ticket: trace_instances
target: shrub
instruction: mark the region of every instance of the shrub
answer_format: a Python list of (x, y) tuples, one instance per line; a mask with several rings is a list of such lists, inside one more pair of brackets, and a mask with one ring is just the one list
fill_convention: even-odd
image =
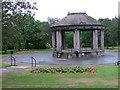
[(76, 73), (77, 72), (83, 73), (84, 72), (89, 72), (93, 70), (93, 68), (89, 67), (84, 68), (86, 67), (84, 67), (76, 66), (74, 67), (41, 67), (32, 71), (32, 72), (36, 73), (37, 72), (44, 72), (42, 73), (51, 72), (61, 72), (65, 73), (70, 72)]
[(45, 45), (47, 49), (51, 49), (51, 45), (48, 43)]

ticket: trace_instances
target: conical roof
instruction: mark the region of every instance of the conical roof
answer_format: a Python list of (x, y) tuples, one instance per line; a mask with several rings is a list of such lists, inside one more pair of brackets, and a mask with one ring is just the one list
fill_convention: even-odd
[(102, 24), (95, 19), (87, 15), (86, 13), (82, 12), (83, 13), (79, 12), (75, 12), (77, 13), (67, 13), (69, 14), (58, 22), (51, 26), (51, 29), (54, 30), (59, 30), (57, 29), (64, 30), (68, 29), (67, 30), (69, 29), (70, 30), (77, 28), (75, 29), (85, 29), (83, 30), (88, 29), (103, 29), (104, 28), (103, 25), (100, 25)]
[(60, 25), (74, 25), (87, 24), (100, 24), (97, 20), (89, 16), (85, 13), (68, 13), (68, 15), (55, 24)]

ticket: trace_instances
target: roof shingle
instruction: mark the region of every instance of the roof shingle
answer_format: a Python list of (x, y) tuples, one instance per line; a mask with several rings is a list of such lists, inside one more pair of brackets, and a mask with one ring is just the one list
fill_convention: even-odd
[(101, 23), (99, 22), (95, 19), (89, 16), (85, 13), (67, 13), (69, 14), (58, 22), (54, 24), (56, 25), (54, 26), (58, 25), (56, 26), (63, 25), (75, 25), (88, 24), (97, 24), (97, 25)]

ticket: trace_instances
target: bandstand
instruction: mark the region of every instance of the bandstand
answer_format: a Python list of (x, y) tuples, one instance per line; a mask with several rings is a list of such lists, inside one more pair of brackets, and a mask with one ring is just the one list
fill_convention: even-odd
[[(51, 26), (52, 34), (52, 41), (53, 55), (54, 57), (58, 57), (60, 58), (64, 57), (68, 58), (69, 55), (74, 56), (72, 55), (76, 55), (78, 57), (83, 54), (87, 55), (92, 53), (96, 53), (96, 55), (100, 55), (100, 54), (102, 55), (104, 51), (104, 26), (99, 22), (93, 18), (89, 16), (84, 12), (76, 12), (72, 13), (67, 13), (69, 14), (58, 22)], [(82, 32), (84, 31), (91, 31), (92, 33), (92, 48), (90, 49), (86, 49), (88, 50), (81, 49), (81, 44), (80, 46), (81, 42), (80, 44), (81, 31)], [(74, 38), (73, 40), (74, 44), (73, 42), (74, 49), (65, 49), (65, 32), (68, 32), (66, 31), (73, 32), (74, 32), (74, 36), (73, 36)], [(100, 47), (98, 47), (98, 31), (100, 34)]]

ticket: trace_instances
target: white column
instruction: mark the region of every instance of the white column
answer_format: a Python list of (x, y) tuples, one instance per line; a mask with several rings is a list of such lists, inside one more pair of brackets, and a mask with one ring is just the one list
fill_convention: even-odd
[(93, 50), (98, 50), (98, 32), (99, 31), (95, 30), (93, 32)]
[(101, 49), (104, 50), (104, 30), (99, 31), (101, 32)]
[(56, 37), (55, 33), (57, 32), (53, 31), (52, 34), (52, 48), (54, 52), (55, 50), (55, 45), (56, 47), (55, 42), (55, 37), (56, 39), (55, 35)]
[(56, 37), (57, 41), (56, 39), (57, 43), (57, 51), (60, 52), (61, 52), (62, 48), (62, 38), (61, 31), (56, 31)]
[(80, 51), (80, 31), (76, 29), (74, 33), (74, 50), (76, 51)]
[(81, 31), (77, 30), (77, 51), (80, 51), (80, 32)]

